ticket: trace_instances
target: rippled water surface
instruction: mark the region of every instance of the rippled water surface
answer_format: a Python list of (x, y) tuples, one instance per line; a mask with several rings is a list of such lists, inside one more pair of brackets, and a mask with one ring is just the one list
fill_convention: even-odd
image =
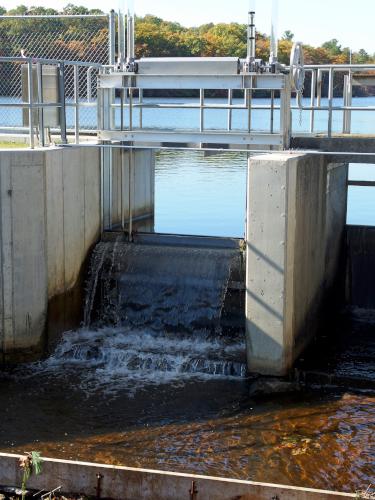
[(21, 453), (25, 450), (37, 449), (47, 456), (203, 474), (348, 491), (353, 491), (369, 484), (374, 478), (375, 414), (375, 397), (345, 393), (333, 395), (315, 393), (260, 402), (249, 400), (246, 395), (246, 383), (239, 381), (186, 381), (180, 380), (173, 383), (147, 386), (130, 396), (128, 390), (119, 390), (117, 394), (109, 396), (100, 391), (88, 394), (84, 389), (77, 387), (77, 382), (84, 377), (85, 367), (77, 366), (76, 373), (70, 373), (63, 379), (46, 375), (17, 382), (1, 381), (0, 386), (0, 401), (2, 412), (0, 431), (0, 450)]

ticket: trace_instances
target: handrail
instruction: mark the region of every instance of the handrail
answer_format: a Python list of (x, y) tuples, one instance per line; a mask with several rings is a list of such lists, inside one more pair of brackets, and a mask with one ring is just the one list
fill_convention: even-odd
[(75, 61), (59, 59), (60, 60), (43, 58), (33, 57), (0, 57), (0, 62), (22, 62), (26, 63), (30, 62), (34, 64), (35, 63), (57, 65), (64, 64), (70, 66), (77, 66), (98, 68), (99, 69), (103, 67), (103, 65), (99, 63), (91, 62), (79, 61)]

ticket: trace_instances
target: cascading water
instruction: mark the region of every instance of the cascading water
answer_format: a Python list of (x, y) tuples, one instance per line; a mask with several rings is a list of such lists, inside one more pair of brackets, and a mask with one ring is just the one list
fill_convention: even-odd
[(134, 390), (146, 384), (155, 384), (198, 377), (204, 379), (216, 377), (244, 377), (246, 373), (245, 352), (243, 329), (224, 327), (222, 319), (225, 313), (225, 304), (231, 274), (238, 263), (239, 250), (168, 246), (134, 245), (117, 242), (100, 242), (93, 251), (87, 280), (83, 327), (77, 331), (65, 333), (52, 356), (37, 365), (37, 371), (56, 375), (60, 370), (63, 376), (79, 375), (79, 385), (87, 390), (99, 388), (112, 392), (124, 387)]

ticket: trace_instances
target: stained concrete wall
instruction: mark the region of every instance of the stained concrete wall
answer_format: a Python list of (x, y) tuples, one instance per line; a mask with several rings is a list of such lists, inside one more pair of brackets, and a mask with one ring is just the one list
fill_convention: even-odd
[(286, 375), (299, 355), (317, 331), (322, 308), (335, 282), (342, 259), (343, 241), (346, 218), (347, 182), (347, 166), (328, 164), (324, 157), (301, 154), (274, 154), (254, 157), (249, 161), (247, 230), (247, 261), (246, 308), (248, 364), (251, 371), (269, 375)]
[[(297, 487), (221, 478), (132, 468), (43, 458), (42, 472), (39, 476), (31, 475), (26, 487), (48, 492), (60, 485), (62, 493), (79, 493), (92, 496), (97, 495), (97, 487), (100, 486), (100, 498), (111, 498), (115, 500), (130, 500), (134, 499), (151, 500), (172, 500), (193, 498), (205, 500), (266, 500), (279, 498), (281, 500), (337, 500), (345, 498), (356, 498), (356, 494), (319, 490)], [(1, 453), (0, 458), (0, 484), (7, 486), (20, 486), (22, 479), (22, 471), (19, 465), (20, 456)]]
[[(83, 147), (69, 148), (51, 148), (40, 150), (5, 150), (0, 152), (0, 361), (31, 359), (38, 356), (46, 346), (46, 341), (66, 330), (78, 325), (82, 315), (82, 282), (85, 262), (90, 250), (100, 237), (102, 224), (102, 176), (100, 160), (100, 147)], [(154, 212), (154, 159), (152, 151), (144, 150), (135, 152), (134, 185), (134, 215), (141, 217), (151, 217)], [(118, 205), (121, 192), (116, 190), (120, 181), (116, 173), (121, 167), (121, 158), (117, 156), (113, 164), (112, 189), (114, 204)], [(124, 155), (122, 191), (124, 195), (123, 206), (127, 205), (129, 189), (129, 178), (126, 174), (129, 151)]]
[(0, 287), (1, 291), (0, 326), (0, 353), (5, 361), (34, 357), (44, 348), (49, 306), (53, 298), (66, 295), (76, 284), (84, 261), (91, 247), (99, 239), (101, 218), (100, 199), (100, 165), (98, 148), (78, 148), (74, 149), (53, 149), (33, 151), (22, 150), (4, 151), (0, 152), (0, 209), (1, 215), (0, 238)]

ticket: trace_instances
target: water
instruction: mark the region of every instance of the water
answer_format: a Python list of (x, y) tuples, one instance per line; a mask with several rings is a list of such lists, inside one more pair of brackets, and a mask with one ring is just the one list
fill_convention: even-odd
[[(155, 247), (131, 247), (117, 242), (98, 244), (93, 255), (87, 282), (83, 327), (73, 332), (66, 332), (57, 347), (46, 360), (36, 364), (23, 366), (12, 372), (0, 372), (0, 449), (6, 453), (37, 449), (47, 456), (177, 471), (346, 491), (364, 490), (374, 479), (375, 416), (373, 392), (322, 389), (267, 399), (253, 400), (248, 398), (243, 331), (226, 332), (221, 320), (234, 257), (231, 251), (164, 248), (163, 254)], [(157, 156), (156, 189), (156, 231), (242, 237), (244, 228), (246, 172), (246, 157), (238, 152), (206, 157), (201, 153), (162, 151)], [(349, 223), (374, 223), (374, 209), (356, 187), (349, 194)], [(345, 354), (337, 359), (336, 373), (359, 373), (359, 365)], [(373, 175), (368, 166), (360, 166), (351, 176)], [(373, 332), (374, 320), (365, 313), (366, 334)], [(221, 118), (217, 113), (209, 117), (213, 125)], [(362, 132), (369, 131), (370, 122), (365, 121)], [(369, 191), (370, 203), (375, 198)]]
[(132, 395), (146, 386), (178, 382), (191, 379), (209, 380), (214, 377), (228, 379), (247, 376), (243, 330), (228, 334), (223, 327), (222, 318), (230, 273), (238, 260), (238, 252), (234, 250), (130, 245), (118, 241), (98, 243), (92, 255), (87, 281), (83, 328), (73, 332), (66, 332), (51, 356), (44, 361), (26, 367), (27, 374), (34, 378), (44, 377), (65, 380), (82, 370), (77, 387), (87, 393), (100, 391), (109, 395), (125, 389)]
[[(100, 243), (93, 254), (87, 284), (85, 307), (85, 326), (73, 332), (67, 332), (51, 356), (39, 363), (22, 366), (12, 371), (0, 372), (0, 450), (6, 452), (40, 451), (46, 456), (209, 475), (347, 491), (367, 488), (374, 476), (375, 422), (375, 399), (372, 392), (328, 390), (321, 389), (265, 399), (250, 399), (244, 359), (244, 339), (241, 330), (226, 332), (221, 321), (232, 272), (238, 262), (235, 251), (227, 250), (126, 245), (118, 241), (114, 243)], [(356, 337), (373, 331), (375, 323), (373, 314), (355, 311)], [(338, 325), (336, 334), (342, 339), (344, 331), (351, 332), (350, 317)], [(341, 365), (346, 375), (350, 372), (347, 355), (343, 355)]]
[[(201, 152), (186, 152), (164, 151), (157, 154), (156, 169), (156, 207), (155, 228), (157, 232), (217, 236), (243, 237), (245, 216), (247, 159), (245, 155), (240, 153), (229, 153), (207, 157)], [(146, 109), (143, 113), (143, 124), (145, 128), (192, 129), (197, 130), (199, 125), (199, 110)], [(374, 188), (364, 187), (350, 187), (348, 199), (348, 224), (375, 225), (375, 201)], [(372, 134), (374, 130), (374, 112), (352, 112), (353, 133)], [(227, 112), (223, 110), (210, 110), (205, 113), (205, 127), (212, 130), (226, 128)], [(22, 126), (22, 115), (19, 109), (5, 109), (0, 107), (0, 122), (2, 126)], [(310, 112), (293, 111), (293, 130), (297, 133), (309, 132)], [(255, 110), (253, 114), (253, 130), (268, 131), (270, 126), (270, 114), (263, 110)], [(357, 180), (374, 180), (375, 167), (367, 165), (351, 166), (351, 177), (355, 176)], [(96, 128), (96, 108), (81, 109), (81, 128)], [(327, 133), (328, 112), (321, 111), (315, 113), (315, 132)], [(199, 99), (173, 98), (146, 98), (145, 103), (199, 103)], [(246, 121), (246, 111), (236, 110), (233, 113), (233, 130), (242, 130)], [(375, 97), (353, 98), (353, 106), (375, 106)], [(342, 112), (333, 112), (333, 132), (342, 131)], [(73, 108), (67, 111), (68, 128), (74, 126)], [(134, 110), (134, 127), (139, 127), (139, 110)], [(256, 105), (268, 105), (270, 100), (257, 98)], [(224, 99), (208, 99), (208, 103), (227, 103)], [(334, 98), (334, 105), (342, 105), (342, 98)], [(120, 124), (120, 113), (116, 111), (116, 125)], [(275, 111), (275, 123), (279, 122), (279, 113)], [(0, 101), (9, 102), (10, 98), (0, 97)], [(234, 99), (234, 104), (242, 104), (242, 100)], [(309, 99), (304, 99), (305, 105), (309, 105)], [(326, 105), (328, 100), (323, 99), (321, 104)]]

